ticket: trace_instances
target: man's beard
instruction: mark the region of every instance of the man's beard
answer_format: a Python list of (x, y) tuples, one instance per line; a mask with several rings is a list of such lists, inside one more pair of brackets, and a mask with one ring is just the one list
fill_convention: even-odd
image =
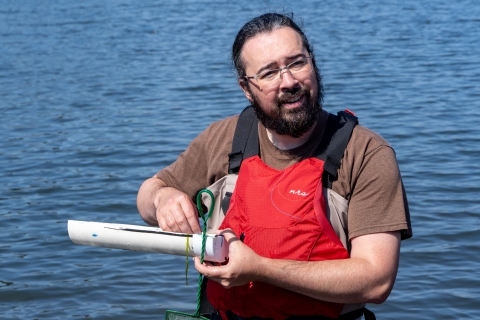
[[(312, 99), (310, 91), (302, 87), (298, 87), (287, 92), (277, 99), (275, 114), (267, 114), (261, 107), (259, 101), (255, 95), (250, 90), (250, 94), (253, 98), (252, 105), (254, 109), (257, 117), (266, 128), (272, 130), (280, 135), (288, 135), (295, 138), (301, 137), (304, 134), (315, 124), (318, 119), (322, 106), (320, 101)], [(290, 110), (283, 107), (282, 104), (296, 95), (304, 96), (304, 103), (300, 107)]]

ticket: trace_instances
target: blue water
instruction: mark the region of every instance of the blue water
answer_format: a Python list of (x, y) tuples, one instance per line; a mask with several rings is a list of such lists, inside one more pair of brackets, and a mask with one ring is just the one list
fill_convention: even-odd
[(229, 64), (229, 50), (238, 29), (249, 19), (268, 10), (293, 11), (302, 19), (324, 76), (326, 91), (325, 108), (332, 112), (347, 108), (356, 112), (362, 124), (382, 134), (395, 148), (410, 203), (414, 237), (402, 243), (400, 268), (393, 293), (384, 304), (370, 306), (379, 319), (480, 319), (480, 279), (480, 163), (480, 6), (477, 1), (364, 1), (264, 1), (237, 3), (222, 1), (23, 1), (3, 0), (0, 7), (0, 109), (1, 113), (0, 168), (0, 319), (162, 319), (166, 309), (194, 312), (196, 305), (196, 272), (190, 264), (189, 285), (185, 286), (185, 258), (74, 245), (67, 236), (67, 219), (143, 224), (136, 211), (135, 198), (140, 184), (162, 167), (171, 163), (196, 135), (211, 122), (239, 112), (247, 103), (236, 82)]

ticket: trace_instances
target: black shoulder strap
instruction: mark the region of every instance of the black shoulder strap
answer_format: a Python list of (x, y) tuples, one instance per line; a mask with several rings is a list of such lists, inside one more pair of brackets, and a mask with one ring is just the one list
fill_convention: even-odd
[(244, 109), (240, 115), (235, 131), (232, 146), (232, 151), (228, 154), (229, 158), (229, 168), (228, 170), (229, 174), (234, 173), (238, 173), (243, 160), (247, 158), (259, 154), (258, 129), (258, 120), (256, 117), (253, 107), (249, 106)]
[[(338, 176), (338, 172), (345, 149), (350, 139), (353, 129), (358, 122), (358, 118), (351, 114), (345, 111), (339, 111), (337, 115), (329, 114), (326, 129), (319, 147), (316, 153), (317, 158), (324, 160), (324, 166), (323, 185), (328, 188), (331, 188), (333, 181), (337, 180)], [(259, 154), (258, 127), (258, 122), (253, 107), (249, 106), (244, 109), (240, 115), (235, 131), (232, 146), (232, 151), (228, 154), (229, 158), (229, 173), (238, 173), (243, 159)]]
[(327, 122), (327, 127), (316, 155), (317, 158), (324, 160), (324, 165), (323, 186), (331, 189), (333, 181), (337, 180), (338, 176), (338, 172), (345, 149), (349, 141), (354, 128), (358, 123), (358, 118), (351, 114), (341, 110), (337, 115), (329, 114)]

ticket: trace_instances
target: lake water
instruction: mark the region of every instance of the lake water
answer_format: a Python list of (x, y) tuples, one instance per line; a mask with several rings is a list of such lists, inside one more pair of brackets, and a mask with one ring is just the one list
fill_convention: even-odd
[(237, 85), (229, 63), (229, 51), (235, 34), (247, 20), (266, 11), (294, 11), (296, 17), (302, 18), (325, 80), (326, 93), (325, 108), (332, 112), (347, 108), (356, 112), (362, 124), (382, 134), (395, 149), (408, 195), (415, 237), (402, 243), (400, 268), (393, 292), (384, 304), (370, 306), (379, 319), (480, 319), (480, 61), (480, 4), (476, 1), (363, 1), (259, 1), (255, 2), (205, 1), (23, 1), (3, 0), (0, 7), (0, 109), (1, 113), (0, 168), (0, 319), (162, 319), (166, 309), (195, 312), (197, 271), (190, 265), (189, 286), (185, 285), (185, 257), (180, 257), (74, 245), (67, 236), (67, 219), (142, 224), (134, 203), (142, 181), (173, 161), (195, 136), (211, 122), (239, 112), (248, 103)]

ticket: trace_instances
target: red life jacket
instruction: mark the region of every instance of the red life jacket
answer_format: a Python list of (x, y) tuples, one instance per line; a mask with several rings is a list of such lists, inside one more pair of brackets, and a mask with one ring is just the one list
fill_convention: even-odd
[[(229, 209), (220, 229), (231, 228), (238, 237), (258, 254), (267, 258), (307, 261), (342, 259), (349, 258), (348, 252), (341, 243), (326, 217), (326, 205), (322, 190), (323, 161), (316, 158), (309, 158), (283, 170), (277, 170), (269, 167), (256, 155), (243, 161)], [(277, 319), (284, 319), (291, 315), (323, 315), (336, 318), (340, 315), (343, 305), (319, 300), (262, 282), (255, 282), (226, 289), (216, 282), (208, 281), (207, 295), (210, 302), (221, 314), (230, 311), (243, 317), (257, 317)]]

